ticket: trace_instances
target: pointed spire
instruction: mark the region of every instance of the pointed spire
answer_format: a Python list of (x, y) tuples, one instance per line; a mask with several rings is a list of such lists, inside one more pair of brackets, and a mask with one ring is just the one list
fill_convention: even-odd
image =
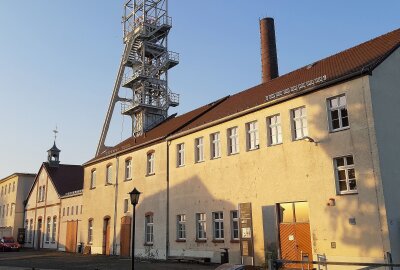
[(48, 155), (47, 161), (51, 167), (58, 167), (60, 162), (59, 159), (59, 155), (61, 151), (61, 150), (57, 148), (56, 144), (57, 132), (58, 134), (57, 125), (55, 130), (53, 130), (54, 134), (54, 142), (52, 148), (51, 148), (47, 151)]

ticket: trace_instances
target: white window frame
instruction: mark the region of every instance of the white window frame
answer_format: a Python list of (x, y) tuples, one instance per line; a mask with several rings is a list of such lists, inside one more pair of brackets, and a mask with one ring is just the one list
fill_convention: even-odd
[(206, 229), (206, 214), (204, 213), (196, 213), (196, 239), (199, 240), (207, 240)]
[(186, 240), (186, 215), (184, 214), (180, 214), (178, 215), (177, 216), (177, 240), (183, 241)]
[(125, 160), (125, 181), (131, 180), (132, 178), (132, 160), (133, 159), (129, 158)]
[[(329, 122), (329, 131), (334, 132), (349, 129), (350, 127), (350, 123), (349, 116), (347, 108), (347, 99), (345, 94), (343, 94), (327, 99), (328, 116)], [(338, 115), (339, 126), (338, 128), (334, 128), (333, 126), (333, 122), (332, 115), (336, 110)], [(344, 126), (343, 121), (344, 118), (347, 118), (347, 126)], [(332, 105), (333, 102), (336, 102), (336, 105)], [(346, 116), (343, 116), (344, 111), (346, 114)]]
[(124, 210), (123, 208), (124, 212), (124, 213), (128, 213), (129, 211), (129, 199), (127, 198), (125, 199), (124, 200)]
[(269, 146), (278, 145), (283, 143), (283, 136), (282, 131), (281, 118), (280, 114), (277, 114), (270, 116), (267, 118), (268, 134), (268, 144)]
[(90, 185), (90, 189), (94, 189), (96, 186), (96, 169), (95, 169), (91, 171)]
[(195, 139), (195, 161), (196, 163), (203, 162), (204, 160), (204, 137), (200, 137)]
[(155, 152), (152, 152), (147, 154), (147, 165), (146, 167), (147, 171), (147, 175), (151, 175), (155, 174), (155, 170), (154, 166), (155, 160)]
[(228, 155), (231, 155), (239, 153), (239, 140), (238, 127), (236, 126), (234, 127), (232, 127), (227, 130), (228, 148)]
[(221, 157), (221, 149), (220, 136), (220, 132), (216, 132), (211, 134), (210, 135), (210, 155), (211, 159), (216, 159)]
[(154, 240), (154, 215), (152, 214), (147, 214), (145, 217), (145, 244), (150, 245), (152, 245)]
[[(348, 155), (344, 156), (336, 157), (333, 160), (334, 163), (335, 173), (336, 186), (337, 194), (354, 194), (358, 193), (357, 188), (357, 180), (355, 168), (354, 157), (353, 155)], [(345, 182), (346, 184), (346, 190), (341, 191), (340, 188), (340, 182)], [(339, 173), (339, 171), (344, 171), (345, 175), (345, 179), (344, 180), (340, 180)], [(350, 181), (355, 181), (355, 189), (350, 189)], [(339, 167), (338, 162), (339, 159), (343, 159), (343, 164), (345, 164), (340, 166)], [(348, 164), (348, 162), (347, 158), (351, 158), (353, 162), (352, 164)], [(352, 170), (355, 178), (351, 178), (350, 173)]]
[(112, 183), (112, 176), (113, 178), (112, 172), (112, 168), (113, 168), (112, 164), (110, 164), (106, 166), (106, 185), (111, 185)]
[(51, 230), (51, 217), (47, 217), (46, 232), (46, 243), (49, 243), (50, 242)]
[(55, 243), (56, 242), (56, 238), (57, 224), (57, 217), (55, 216), (53, 216), (52, 231), (52, 235), (51, 239), (52, 243)]
[(93, 225), (94, 219), (92, 218), (91, 217), (88, 221), (88, 243), (89, 245), (93, 244)]
[(249, 151), (259, 149), (259, 138), (258, 121), (254, 121), (246, 123), (246, 131), (247, 149)]
[(231, 239), (234, 241), (238, 241), (240, 238), (239, 232), (240, 234), (239, 225), (239, 211), (237, 210), (233, 210), (230, 212), (231, 222)]
[(303, 106), (301, 107), (295, 108), (291, 110), (293, 135), (293, 140), (300, 140), (308, 136), (308, 132), (307, 113), (306, 108), (307, 107)]
[(223, 216), (224, 216), (222, 211), (217, 211), (219, 212), (214, 212), (212, 213), (213, 219), (213, 239), (219, 241), (224, 240), (224, 223)]
[(177, 167), (181, 167), (185, 165), (185, 144), (183, 143), (179, 143), (181, 144), (177, 144)]

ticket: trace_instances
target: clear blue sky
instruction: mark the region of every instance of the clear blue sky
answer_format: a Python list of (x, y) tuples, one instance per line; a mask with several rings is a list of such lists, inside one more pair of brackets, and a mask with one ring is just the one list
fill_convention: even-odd
[[(37, 172), (53, 142), (52, 131), (57, 123), (60, 132), (57, 143), (61, 151), (61, 163), (81, 164), (93, 157), (95, 152), (111, 94), (122, 51), (121, 26), (123, 0), (34, 0), (0, 0), (0, 179), (14, 172)], [(173, 17), (173, 28), (169, 37), (169, 49), (180, 53), (180, 64), (169, 73), (170, 88), (181, 95), (181, 105), (171, 112), (183, 113), (219, 98), (259, 84), (261, 75), (258, 19), (267, 15), (275, 18), (280, 75), (400, 27), (400, 0), (378, 1), (336, 1), (241, 0), (169, 0), (169, 15)], [(117, 143), (121, 138), (122, 116), (114, 117), (108, 144)], [(124, 119), (125, 132), (129, 124), (129, 119)]]

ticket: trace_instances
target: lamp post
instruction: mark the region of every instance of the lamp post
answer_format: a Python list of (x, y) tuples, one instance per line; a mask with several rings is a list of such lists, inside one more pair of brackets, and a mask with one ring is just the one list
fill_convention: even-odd
[(133, 212), (132, 217), (133, 215), (132, 221), (133, 225), (132, 226), (132, 240), (131, 244), (132, 250), (132, 268), (130, 269), (134, 270), (134, 258), (135, 240), (135, 208), (139, 201), (139, 199), (141, 192), (140, 192), (135, 188), (129, 193), (128, 193), (130, 196), (131, 203), (133, 206)]

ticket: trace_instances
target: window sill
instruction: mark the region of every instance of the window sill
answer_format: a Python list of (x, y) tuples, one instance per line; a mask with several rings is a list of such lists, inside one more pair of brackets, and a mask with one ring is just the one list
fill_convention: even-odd
[(239, 154), (239, 152), (234, 152), (236, 153), (229, 153), (228, 156), (234, 156)]
[(250, 148), (247, 149), (247, 151), (255, 151), (260, 149), (259, 145), (258, 147)]
[(268, 144), (268, 147), (271, 147), (281, 145), (283, 144), (283, 142), (279, 142), (279, 143), (272, 144)]
[(96, 187), (91, 187), (88, 189), (92, 190), (96, 189)]
[(230, 240), (230, 243), (240, 243), (240, 240), (238, 239), (234, 239)]
[(181, 164), (183, 165), (177, 165), (177, 168), (185, 167), (185, 164)]
[(338, 196), (345, 195), (358, 195), (358, 191), (344, 191), (346, 192), (341, 192), (337, 193)]
[(153, 243), (145, 243), (142, 245), (147, 246), (153, 246)]
[(331, 129), (330, 128), (329, 133), (334, 133), (350, 129), (349, 125), (348, 127), (341, 128), (335, 129)]
[(219, 157), (211, 157), (210, 160), (216, 160), (221, 158), (221, 156), (217, 156)]
[(200, 243), (206, 243), (207, 241), (207, 239), (196, 239), (195, 242)]
[(128, 178), (124, 179), (124, 182), (127, 182), (132, 180), (132, 178)]
[(110, 183), (106, 183), (105, 186), (112, 186), (114, 184)]
[(153, 176), (156, 174), (154, 173), (149, 173), (144, 176), (148, 177)]
[(181, 243), (187, 242), (186, 241), (186, 239), (177, 239), (176, 242)]
[(196, 164), (199, 163), (204, 163), (205, 162), (204, 158), (203, 160), (199, 160), (195, 162)]
[(224, 243), (224, 240), (222, 239), (213, 239), (212, 242), (215, 243)]

